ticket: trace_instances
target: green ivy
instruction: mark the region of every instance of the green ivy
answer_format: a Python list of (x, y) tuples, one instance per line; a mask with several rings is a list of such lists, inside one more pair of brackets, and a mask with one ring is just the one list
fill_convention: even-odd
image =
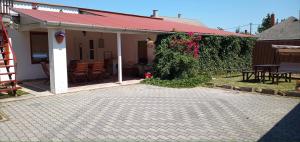
[(168, 87), (194, 87), (211, 80), (211, 74), (223, 73), (225, 69), (235, 69), (250, 68), (252, 60), (252, 50), (254, 46), (256, 38), (247, 37), (227, 36), (218, 36), (208, 35), (202, 36), (202, 38), (199, 42), (200, 47), (199, 52), (199, 57), (196, 58), (190, 54), (184, 52), (188, 47), (184, 44), (174, 44), (174, 39), (180, 41), (184, 40), (189, 39), (190, 34), (180, 33), (176, 33), (174, 34), (163, 34), (158, 36), (156, 42), (155, 54), (155, 58), (153, 67), (154, 73), (154, 78), (145, 80), (144, 83), (149, 84)]
[(250, 68), (252, 63), (252, 50), (254, 47), (255, 42), (256, 38), (247, 37), (225, 36), (204, 36), (202, 40), (201, 39), (202, 46), (200, 49), (199, 53), (200, 59), (199, 57), (200, 70), (213, 73), (218, 73), (222, 72), (226, 69), (235, 69)]

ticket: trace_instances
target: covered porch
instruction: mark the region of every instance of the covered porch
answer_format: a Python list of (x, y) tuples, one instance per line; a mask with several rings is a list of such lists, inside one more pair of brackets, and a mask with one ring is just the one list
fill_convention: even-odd
[[(151, 64), (154, 57), (154, 45), (153, 41), (156, 37), (156, 34), (150, 33), (141, 33), (97, 31), (91, 31), (87, 29), (46, 28), (48, 29), (30, 29), (32, 64), (39, 64), (42, 62), (46, 62), (47, 69), (42, 65), (43, 71), (49, 78), (49, 82), (39, 80), (24, 82), (25, 87), (32, 87), (38, 89), (45, 90), (49, 89), (52, 93), (57, 94), (76, 91), (101, 88), (119, 85), (126, 85), (140, 82), (143, 72), (143, 70), (147, 64)], [(101, 69), (101, 74), (97, 73), (95, 77), (92, 70), (94, 64), (99, 64), (98, 69)], [(58, 41), (57, 34), (59, 33), (63, 34), (64, 38), (61, 42)], [(77, 68), (80, 65), (86, 65), (86, 67)], [(82, 75), (83, 71), (87, 74)]]

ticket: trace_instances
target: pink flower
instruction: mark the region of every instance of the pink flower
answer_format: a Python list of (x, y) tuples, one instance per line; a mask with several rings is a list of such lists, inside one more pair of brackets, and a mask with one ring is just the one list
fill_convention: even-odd
[(192, 32), (188, 32), (188, 34), (189, 36), (193, 36), (195, 34)]

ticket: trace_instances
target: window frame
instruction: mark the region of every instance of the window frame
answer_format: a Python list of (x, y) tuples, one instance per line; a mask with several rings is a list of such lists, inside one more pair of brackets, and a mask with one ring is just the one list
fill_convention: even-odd
[[(39, 32), (33, 31), (35, 32), (30, 32), (30, 52), (31, 64), (40, 64), (40, 62), (37, 62), (33, 60), (33, 53), (32, 40), (32, 38), (33, 40), (32, 35), (46, 35), (48, 40), (48, 33), (46, 32)], [(49, 45), (47, 45), (48, 55), (48, 61), (46, 62), (49, 62)]]
[(89, 41), (89, 60), (95, 60), (95, 53), (94, 40), (92, 39), (90, 40)]

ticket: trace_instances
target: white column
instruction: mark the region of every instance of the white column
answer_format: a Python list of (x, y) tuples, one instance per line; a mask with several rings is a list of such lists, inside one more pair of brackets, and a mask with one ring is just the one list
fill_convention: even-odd
[(63, 29), (48, 29), (48, 33), (49, 53), (49, 59), (50, 79), (50, 91), (55, 94), (57, 94), (66, 93), (68, 89), (67, 67), (66, 47), (66, 36), (61, 44), (56, 41), (55, 34), (56, 32), (61, 31), (65, 32), (65, 30)]
[(122, 45), (121, 38), (121, 33), (118, 32), (117, 35), (117, 45), (118, 59), (118, 80), (121, 85), (122, 81), (122, 49), (121, 51), (122, 46), (121, 43)]

